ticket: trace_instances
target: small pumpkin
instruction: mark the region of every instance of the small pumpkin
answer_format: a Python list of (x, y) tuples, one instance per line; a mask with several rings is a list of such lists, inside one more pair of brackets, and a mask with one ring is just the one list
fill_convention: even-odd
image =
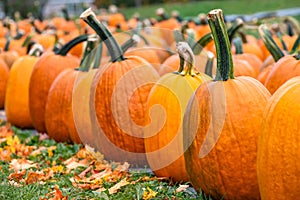
[(40, 44), (35, 44), (31, 50), (28, 55), (21, 56), (15, 61), (10, 70), (6, 93), (5, 102), (6, 102), (5, 107), (6, 116), (8, 121), (13, 125), (22, 128), (31, 128), (33, 127), (29, 109), (29, 86), (31, 74), (34, 66), (37, 61), (38, 61), (39, 57), (43, 52), (43, 48)]
[(5, 97), (7, 85), (9, 74), (9, 69), (7, 65), (3, 60), (3, 59), (0, 58), (0, 109), (3, 109), (4, 107), (5, 101)]
[[(179, 70), (175, 72), (166, 74), (159, 79), (152, 88), (148, 98), (146, 110), (149, 115), (152, 108), (159, 106), (164, 111), (163, 113), (157, 112), (146, 120), (147, 128), (145, 128), (145, 146), (147, 159), (150, 167), (154, 172), (156, 176), (163, 177), (169, 177), (176, 182), (183, 181), (188, 181), (183, 154), (184, 152), (182, 140), (184, 136), (182, 126), (184, 112), (190, 97), (191, 97), (197, 87), (203, 82), (212, 79), (203, 73), (196, 72), (194, 67), (195, 63), (193, 52), (186, 42), (179, 42), (177, 45), (178, 52), (181, 58), (185, 60), (185, 67), (179, 65)], [(160, 123), (164, 121), (164, 125)]]
[(80, 42), (86, 41), (88, 35), (82, 35), (75, 38), (71, 41), (67, 43), (56, 52), (50, 50), (45, 52), (39, 59), (34, 66), (30, 79), (29, 94), (29, 105), (31, 118), (35, 129), (39, 132), (46, 133), (45, 120), (45, 111), (48, 93), (51, 85), (60, 72), (68, 68), (75, 68), (79, 66), (80, 61), (78, 57), (68, 54), (68, 53), (73, 46)]

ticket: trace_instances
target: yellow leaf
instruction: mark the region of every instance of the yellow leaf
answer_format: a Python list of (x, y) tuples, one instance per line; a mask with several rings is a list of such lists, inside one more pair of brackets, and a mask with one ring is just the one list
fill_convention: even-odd
[(157, 194), (158, 193), (154, 191), (148, 187), (147, 186), (147, 190), (144, 190), (143, 196), (143, 200), (148, 200), (155, 197)]

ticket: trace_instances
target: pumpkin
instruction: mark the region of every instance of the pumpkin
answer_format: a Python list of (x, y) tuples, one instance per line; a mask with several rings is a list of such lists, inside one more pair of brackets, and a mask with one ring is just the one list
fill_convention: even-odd
[[(194, 56), (192, 50), (186, 42), (177, 42), (177, 47), (180, 57), (184, 58), (185, 62), (185, 67), (181, 66), (177, 72), (166, 74), (159, 79), (152, 88), (148, 98), (146, 111), (150, 114), (151, 109), (158, 106), (163, 109), (163, 113), (158, 111), (152, 116), (146, 119), (147, 128), (145, 128), (145, 146), (147, 159), (150, 167), (157, 177), (171, 177), (175, 182), (184, 181), (188, 181), (183, 154), (184, 152), (182, 138), (184, 137), (182, 128), (183, 116), (187, 104), (195, 89), (203, 82), (212, 79), (203, 73), (196, 73), (194, 70)], [(165, 122), (162, 125), (161, 122)]]
[(234, 60), (235, 59), (243, 60), (249, 63), (252, 68), (253, 68), (255, 73), (254, 73), (252, 77), (256, 78), (258, 75), (261, 68), (263, 64), (262, 60), (255, 54), (251, 53), (248, 53), (244, 52), (244, 50), (241, 39), (239, 38), (235, 38), (233, 41), (233, 43), (235, 47), (235, 53), (233, 56)]
[(234, 77), (234, 69), (229, 39), (227, 34), (221, 9), (216, 9), (208, 12), (208, 21), (210, 25), (216, 47), (217, 57), (217, 74), (214, 81), (208, 81), (201, 84), (196, 90), (189, 102), (184, 117), (183, 129), (184, 139), (184, 148), (188, 149), (184, 153), (186, 168), (190, 182), (197, 191), (203, 190), (207, 194), (216, 199), (259, 199), (260, 196), (257, 179), (256, 163), (257, 151), (257, 142), (259, 131), (264, 109), (270, 96), (270, 94), (262, 84), (254, 78), (247, 76)]
[(299, 125), (300, 117), (299, 113), (300, 107), (299, 101), (300, 93), (300, 77), (295, 77), (284, 83), (271, 97), (265, 110), (261, 130), (258, 141), (258, 153), (257, 160), (258, 182), (262, 200), (274, 199), (279, 200), (290, 200), (297, 199), (300, 194), (298, 187), (300, 183), (299, 175), (300, 176), (299, 162), (300, 158), (299, 145)]
[[(59, 142), (66, 142), (81, 143), (81, 140), (76, 128), (75, 116), (74, 112), (77, 108), (73, 104), (73, 93), (76, 81), (80, 75), (88, 70), (92, 60), (89, 55), (92, 51), (94, 47), (94, 35), (91, 35), (88, 39), (88, 43), (87, 43), (84, 56), (79, 67), (80, 68), (72, 69), (70, 68), (66, 69), (58, 75), (52, 84), (50, 88), (46, 105), (45, 114), (45, 124), (48, 136)], [(96, 56), (101, 57), (101, 54)], [(81, 115), (85, 115), (82, 112)]]
[(99, 21), (91, 9), (88, 9), (81, 14), (81, 18), (93, 28), (105, 43), (110, 53), (111, 61), (97, 71), (92, 82), (90, 102), (91, 112), (91, 116), (94, 126), (93, 131), (97, 136), (100, 148), (99, 151), (104, 155), (106, 159), (122, 162), (126, 161), (139, 166), (143, 166), (147, 164), (145, 155), (145, 151), (142, 126), (144, 122), (145, 110), (146, 101), (150, 90), (154, 82), (159, 78), (158, 74), (150, 64), (140, 57), (136, 56), (129, 56), (125, 58), (121, 49), (109, 30)]
[(6, 91), (7, 85), (9, 74), (9, 69), (7, 65), (3, 60), (3, 59), (0, 58), (0, 109), (2, 109), (4, 108), (5, 98)]
[(30, 80), (29, 93), (29, 103), (30, 113), (33, 125), (35, 129), (39, 132), (46, 133), (45, 120), (45, 110), (47, 99), (48, 93), (52, 83), (58, 75), (60, 73), (67, 68), (74, 68), (79, 66), (80, 61), (78, 57), (68, 54), (69, 50), (75, 45), (80, 42), (87, 40), (87, 35), (82, 35), (75, 38), (71, 41), (67, 43), (61, 48), (56, 52), (50, 51), (46, 51), (39, 59), (34, 66)]
[[(284, 54), (284, 53), (279, 47), (272, 39), (268, 33), (268, 29), (265, 25), (261, 25), (259, 28), (260, 33), (262, 37), (266, 44), (266, 46), (269, 50), (275, 62), (274, 64), (270, 65), (269, 64), (269, 69), (265, 70), (265, 72), (263, 76), (259, 76), (260, 80), (263, 80), (264, 84), (266, 87), (270, 92), (272, 94), (285, 82), (291, 78), (300, 75), (299, 60), (299, 54), (292, 55), (288, 54)], [(292, 47), (295, 48), (297, 47)]]
[(29, 109), (29, 87), (30, 79), (33, 68), (35, 64), (38, 60), (40, 55), (42, 54), (43, 50), (42, 46), (36, 44), (31, 50), (28, 55), (21, 56), (15, 61), (10, 70), (6, 93), (5, 102), (6, 102), (5, 107), (6, 116), (8, 121), (13, 125), (22, 128), (31, 128), (33, 127)]

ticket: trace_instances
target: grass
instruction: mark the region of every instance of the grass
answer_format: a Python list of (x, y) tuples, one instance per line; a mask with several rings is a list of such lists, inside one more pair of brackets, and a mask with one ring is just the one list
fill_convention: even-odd
[(140, 8), (125, 8), (121, 10), (127, 18), (131, 17), (135, 13), (139, 13), (143, 17), (155, 17), (155, 12), (157, 8), (161, 7), (165, 9), (169, 15), (173, 10), (178, 10), (181, 16), (190, 17), (196, 17), (200, 13), (206, 13), (213, 9), (217, 8), (221, 8), (225, 14), (252, 14), (258, 12), (279, 10), (277, 9), (292, 8), (299, 7), (299, 0), (288, 0), (290, 1), (282, 0), (262, 0), (264, 1), (258, 0), (207, 0), (205, 1), (197, 1), (185, 3), (160, 4), (144, 6)]
[[(85, 199), (104, 200), (110, 199), (115, 200), (122, 199), (126, 200), (159, 199), (209, 200), (210, 198), (202, 193), (198, 193), (187, 183), (181, 183), (190, 187), (185, 190), (176, 193), (180, 183), (174, 183), (170, 179), (156, 178), (149, 169), (131, 169), (125, 173), (118, 174), (107, 179), (103, 178), (100, 183), (104, 191), (99, 191), (81, 186), (75, 187), (72, 182), (72, 178), (76, 177), (92, 165), (80, 166), (66, 172), (66, 166), (65, 161), (78, 156), (79, 152), (83, 149), (82, 145), (74, 144), (58, 143), (51, 139), (41, 139), (39, 135), (30, 130), (22, 130), (15, 127), (9, 127), (8, 129), (13, 135), (3, 137), (3, 129), (0, 130), (0, 199), (13, 200), (19, 199), (26, 200), (35, 200), (54, 199), (58, 189), (64, 199), (85, 200)], [(16, 176), (16, 169), (12, 169), (12, 159), (22, 160), (26, 160), (37, 165), (28, 169), (20, 176)], [(46, 179), (42, 179), (38, 176), (34, 176), (36, 180), (29, 182), (29, 172), (39, 172), (51, 169), (58, 166), (63, 166), (63, 170), (56, 172)], [(120, 188), (116, 193), (110, 194), (108, 190), (125, 177), (130, 183)], [(118, 163), (109, 163), (106, 161), (102, 161), (108, 168), (110, 167), (114, 170), (118, 168)], [(35, 154), (27, 153), (26, 148), (40, 149), (43, 148), (39, 153)], [(77, 182), (82, 181), (91, 176), (92, 172), (90, 170), (82, 179)], [(3, 155), (5, 151), (11, 151), (10, 158)], [(87, 155), (83, 154), (80, 161), (91, 158)], [(90, 162), (90, 159), (88, 163), (94, 163), (93, 169), (97, 169), (96, 165), (97, 161)], [(12, 140), (7, 138), (17, 138), (17, 140)], [(20, 174), (24, 170), (19, 169)], [(2, 122), (2, 127), (6, 126)], [(50, 153), (48, 149), (52, 149)], [(93, 186), (97, 186), (96, 182)], [(89, 183), (89, 180), (84, 183)]]

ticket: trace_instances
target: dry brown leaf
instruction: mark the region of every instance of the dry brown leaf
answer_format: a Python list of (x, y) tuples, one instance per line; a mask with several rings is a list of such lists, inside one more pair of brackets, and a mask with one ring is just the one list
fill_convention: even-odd
[(14, 169), (16, 171), (32, 168), (35, 167), (36, 169), (38, 165), (37, 163), (33, 163), (32, 161), (27, 160), (23, 158), (24, 159), (13, 159), (10, 163), (10, 169)]
[(127, 185), (131, 183), (127, 181), (127, 178), (122, 179), (120, 182), (119, 182), (110, 188), (109, 188), (108, 192), (109, 190), (109, 194), (113, 194), (117, 192), (118, 192), (118, 190), (122, 187)]
[(185, 191), (188, 187), (189, 189), (189, 185), (179, 185), (179, 187), (174, 191), (177, 193)]
[(21, 171), (16, 171), (13, 173), (11, 173), (8, 177), (9, 180), (13, 180), (17, 182), (20, 182), (23, 178), (26, 173), (26, 170), (24, 169)]

